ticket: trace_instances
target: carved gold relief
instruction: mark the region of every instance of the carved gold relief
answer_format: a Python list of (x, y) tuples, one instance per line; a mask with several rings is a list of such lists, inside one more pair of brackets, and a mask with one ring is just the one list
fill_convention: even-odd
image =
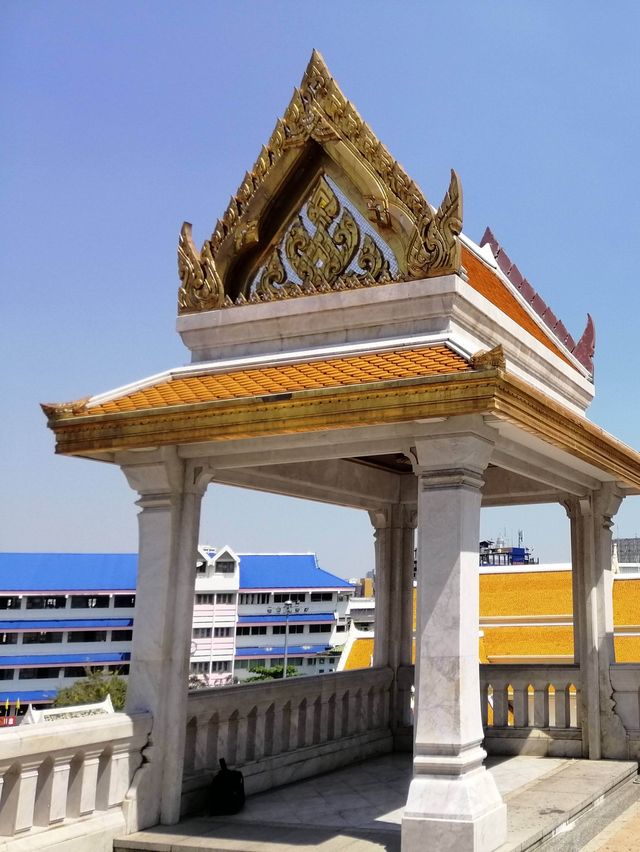
[[(458, 238), (462, 224), (462, 194), (459, 179), (453, 171), (449, 188), (438, 210), (434, 211), (416, 185), (377, 138), (336, 84), (321, 56), (314, 51), (300, 86), (256, 161), (199, 254), (183, 230), (180, 237), (179, 258), (180, 280), (179, 312), (184, 313), (244, 303), (236, 294), (248, 291), (244, 285), (227, 282), (227, 271), (232, 268), (235, 255), (258, 245), (262, 219), (269, 202), (280, 189), (309, 142), (316, 142), (348, 176), (361, 193), (361, 207), (372, 223), (384, 233), (386, 241), (392, 240), (399, 267), (395, 280), (428, 277), (456, 271), (460, 268), (460, 250)], [(330, 264), (331, 277), (347, 255), (354, 238), (354, 229), (347, 216), (333, 234), (330, 246), (325, 236), (310, 235), (298, 227), (290, 236), (292, 255), (301, 271), (291, 266), (306, 284), (298, 289), (304, 295), (311, 286), (333, 288), (317, 271), (321, 265)], [(282, 258), (271, 258), (263, 272), (258, 297), (267, 297), (282, 276), (278, 264)], [(362, 268), (370, 273), (375, 283), (388, 273), (381, 258), (367, 245)], [(310, 255), (306, 239), (314, 240)], [(324, 227), (315, 223), (317, 235)], [(306, 264), (315, 262), (314, 273)], [(261, 190), (266, 180), (269, 190)]]
[(201, 252), (198, 254), (191, 235), (191, 227), (190, 223), (184, 223), (181, 230), (178, 251), (178, 266), (179, 276), (182, 283), (178, 299), (180, 312), (188, 312), (218, 308), (222, 306), (224, 301), (224, 290), (211, 253), (209, 242), (206, 242)]
[[(286, 232), (280, 245), (275, 247), (261, 271), (250, 301), (261, 301), (271, 298), (290, 298), (295, 295), (323, 292), (347, 288), (346, 282), (358, 277), (358, 273), (345, 274), (354, 261), (368, 284), (390, 279), (389, 263), (380, 248), (368, 233), (362, 238), (357, 222), (348, 208), (342, 204), (325, 178), (321, 177), (314, 189), (306, 207), (306, 217), (316, 228), (311, 234), (300, 213)], [(283, 250), (288, 266), (300, 281), (288, 281), (282, 255)], [(357, 286), (352, 280), (350, 287)]]

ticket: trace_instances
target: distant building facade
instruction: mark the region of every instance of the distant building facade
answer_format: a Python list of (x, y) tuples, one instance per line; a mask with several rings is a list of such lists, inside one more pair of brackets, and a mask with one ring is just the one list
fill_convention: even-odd
[[(17, 707), (52, 703), (58, 691), (94, 671), (128, 675), (135, 616), (137, 554), (64, 554), (0, 553), (0, 712), (15, 712)], [(314, 554), (237, 554), (229, 548), (198, 548), (190, 662), (190, 671), (202, 685), (221, 685), (248, 678), (252, 667), (282, 665), (285, 657), (302, 675), (334, 671), (340, 654), (330, 653), (332, 648), (345, 642), (347, 631), (347, 610), (354, 586), (320, 568)]]

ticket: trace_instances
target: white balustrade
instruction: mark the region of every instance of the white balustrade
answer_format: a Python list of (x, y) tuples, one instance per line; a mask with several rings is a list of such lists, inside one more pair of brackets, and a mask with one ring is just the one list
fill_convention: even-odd
[(42, 848), (47, 848), (43, 833), (48, 827), (57, 826), (56, 836), (62, 840), (62, 832), (81, 817), (82, 832), (92, 834), (91, 823), (86, 820), (93, 815), (112, 833), (123, 830), (125, 822), (121, 807), (134, 774), (142, 762), (142, 752), (147, 743), (151, 727), (151, 716), (147, 714), (126, 715), (120, 713), (96, 717), (58, 720), (4, 729), (0, 735), (0, 849), (11, 848), (11, 839), (37, 834)]
[(551, 665), (540, 664), (510, 665), (480, 665), (480, 684), (482, 717), (485, 730), (485, 745), (489, 753), (515, 754), (519, 753), (582, 757), (582, 739), (580, 709), (580, 670), (578, 666)]
[(391, 670), (387, 668), (369, 669), (258, 682), (234, 686), (195, 690), (189, 693), (183, 793), (183, 812), (199, 807), (204, 803), (205, 789), (213, 772), (217, 771), (219, 758), (225, 758), (229, 766), (242, 768), (247, 792), (252, 793), (327, 771), (360, 759), (392, 750), (392, 738), (389, 725)]

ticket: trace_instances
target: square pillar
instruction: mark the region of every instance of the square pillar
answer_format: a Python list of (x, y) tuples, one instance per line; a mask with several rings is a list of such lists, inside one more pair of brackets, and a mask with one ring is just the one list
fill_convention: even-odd
[(391, 726), (393, 730), (410, 725), (409, 694), (399, 687), (398, 673), (399, 667), (412, 665), (413, 602), (414, 535), (416, 524), (416, 512), (414, 507), (401, 503), (370, 511), (369, 515), (375, 530), (375, 631), (373, 666), (390, 666), (394, 672), (391, 702)]
[(139, 494), (139, 553), (135, 623), (126, 705), (126, 712), (149, 711), (153, 717), (150, 746), (145, 751), (145, 761), (133, 781), (135, 815), (131, 831), (160, 823), (173, 824), (179, 822), (186, 732), (188, 674), (201, 500), (208, 481), (201, 468), (196, 468), (178, 458), (174, 450), (167, 450), (153, 456), (148, 462), (122, 467), (129, 483)]
[(568, 501), (566, 505), (571, 524), (575, 659), (580, 664), (581, 684), (581, 712), (583, 736), (583, 755), (592, 759), (628, 759), (627, 734), (621, 721), (614, 711), (609, 667), (615, 660), (613, 612), (612, 537), (612, 519), (621, 504), (622, 496), (611, 482), (583, 498)]
[(491, 852), (506, 840), (506, 809), (492, 776), (485, 770), (479, 684), (479, 560), (478, 553), (482, 476), (493, 449), (494, 433), (478, 419), (470, 418), (463, 431), (455, 432), (445, 423), (440, 434), (416, 441), (416, 473), (418, 477), (418, 549), (416, 659), (416, 686), (414, 768), (402, 825), (402, 852), (453, 850), (457, 852)]

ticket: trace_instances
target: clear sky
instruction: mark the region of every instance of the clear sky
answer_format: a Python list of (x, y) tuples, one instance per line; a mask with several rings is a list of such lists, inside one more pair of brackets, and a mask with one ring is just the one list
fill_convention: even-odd
[[(136, 549), (135, 497), (116, 468), (56, 456), (38, 402), (77, 399), (188, 361), (187, 354), (174, 330), (177, 285), (176, 244), (182, 220), (192, 221), (197, 243), (204, 241), (284, 109), (314, 47), (321, 51), (342, 89), (433, 203), (440, 201), (453, 166), (463, 178), (466, 232), (477, 241), (488, 223), (509, 254), (577, 339), (589, 310), (596, 322), (596, 400), (589, 413), (594, 421), (634, 447), (640, 447), (636, 374), (640, 299), (635, 255), (640, 229), (639, 3), (629, 0), (606, 4), (592, 0), (468, 0), (464, 2), (205, 2), (130, 2), (5, 0), (0, 11), (0, 158), (2, 203), (2, 498), (0, 547), (5, 550), (118, 551)], [(243, 550), (316, 550), (326, 569), (353, 576), (372, 567), (371, 527), (365, 514), (216, 487), (206, 496), (201, 539)], [(520, 527), (543, 560), (560, 561), (569, 556), (567, 523), (558, 507), (485, 512), (482, 535), (515, 534)], [(640, 505), (629, 499), (618, 517), (618, 535), (640, 534)]]

